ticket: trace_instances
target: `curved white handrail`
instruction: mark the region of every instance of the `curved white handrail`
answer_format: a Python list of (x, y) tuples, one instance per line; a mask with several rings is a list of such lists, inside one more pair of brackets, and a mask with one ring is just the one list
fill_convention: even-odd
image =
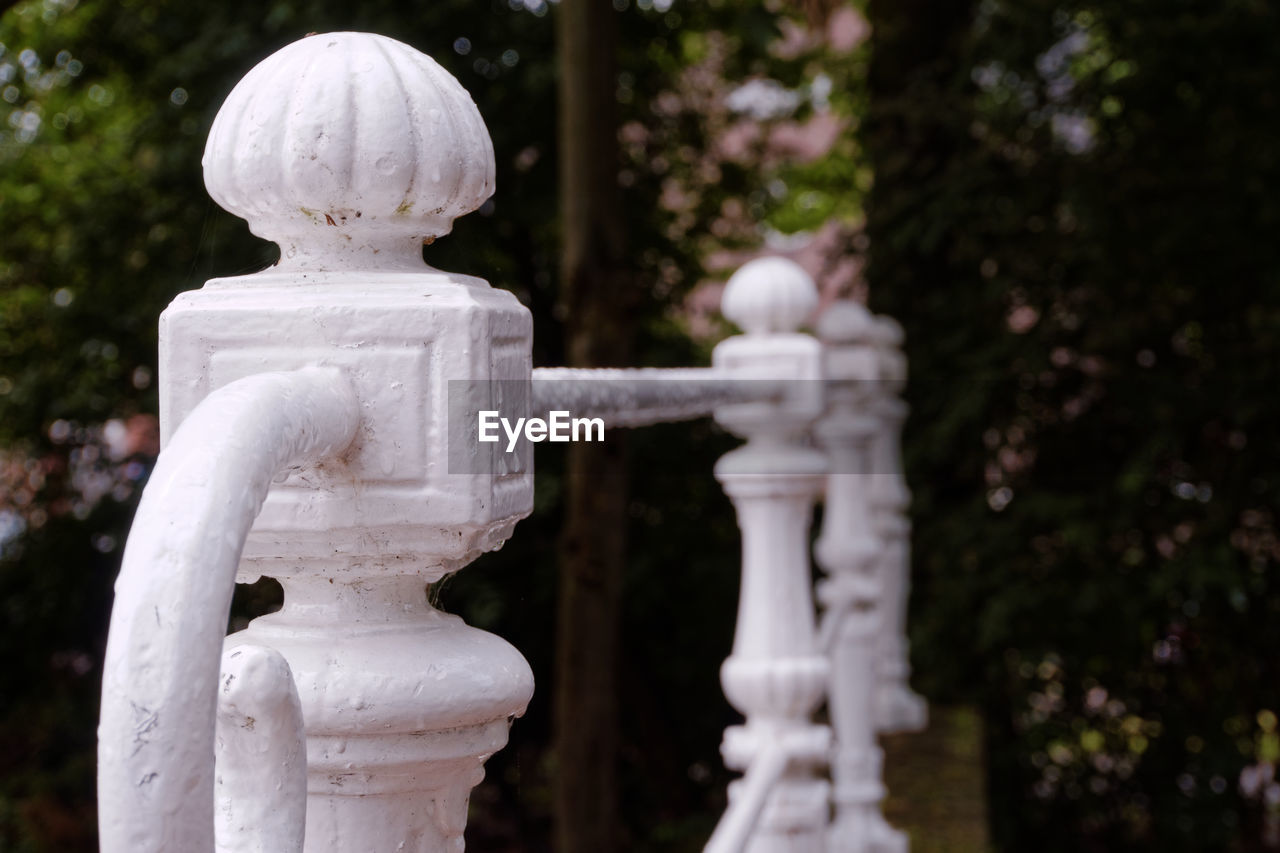
[(118, 579), (105, 662), (98, 753), (99, 828), (102, 853), (209, 853), (214, 850), (214, 747), (219, 663), (237, 567), (246, 537), (277, 473), (339, 453), (352, 441), (359, 419), (359, 404), (345, 376), (335, 368), (315, 368), (251, 376), (214, 391), (190, 413), (162, 453), (140, 501)]

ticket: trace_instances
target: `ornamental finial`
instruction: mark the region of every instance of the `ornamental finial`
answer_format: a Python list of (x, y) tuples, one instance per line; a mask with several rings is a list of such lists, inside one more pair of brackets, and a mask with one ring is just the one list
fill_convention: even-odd
[(824, 343), (838, 345), (847, 345), (878, 342), (880, 333), (876, 319), (862, 304), (848, 300), (840, 300), (833, 303), (819, 316), (816, 326), (817, 335)]
[(477, 107), (458, 81), (427, 55), (398, 41), (369, 33), (341, 32), (308, 36), (283, 48), (256, 65), (231, 92), (214, 120), (202, 162), (209, 195), (225, 209), (247, 220), (253, 233), (280, 244), (283, 269), (422, 269), (421, 243), (450, 232), (454, 218), (477, 209), (494, 191), (495, 164), (492, 143)]
[(739, 268), (730, 278), (722, 296), (721, 309), (724, 316), (738, 325), (748, 334), (794, 333), (812, 314), (818, 305), (818, 292), (812, 279), (804, 269), (794, 262), (780, 257), (766, 257), (753, 260)]

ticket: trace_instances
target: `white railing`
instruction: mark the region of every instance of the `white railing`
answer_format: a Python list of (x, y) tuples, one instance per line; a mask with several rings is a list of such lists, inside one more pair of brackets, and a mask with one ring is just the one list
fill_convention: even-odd
[[(710, 851), (906, 851), (905, 837), (884, 823), (876, 731), (923, 726), (923, 705), (905, 685), (906, 493), (897, 452), (904, 370), (893, 325), (850, 303), (829, 308), (819, 326), (823, 341), (797, 331), (816, 309), (816, 288), (794, 263), (769, 258), (743, 266), (725, 289), (723, 312), (745, 331), (716, 347), (712, 367), (670, 371), (531, 369), (531, 318), (509, 293), (422, 265), (420, 244), (449, 232), (453, 218), (477, 208), (493, 191), (493, 149), (475, 106), (456, 81), (425, 55), (393, 40), (357, 32), (309, 36), (261, 62), (232, 92), (214, 122), (203, 162), (213, 198), (281, 247), (280, 265), (252, 276), (215, 280), (176, 299), (161, 318), (162, 450), (126, 547), (106, 659), (99, 751), (100, 829), (105, 853), (449, 851), (461, 849), (469, 793), (533, 692), (529, 666), (512, 646), (430, 606), (423, 587), (502, 544), (532, 507), (532, 446), (478, 441), (475, 413), (488, 410), (520, 417), (561, 410), (621, 427), (711, 415), (746, 443), (719, 460), (714, 472), (735, 505), (743, 535), (741, 598), (733, 651), (721, 670), (725, 694), (746, 720), (725, 732), (724, 758), (745, 777), (730, 787), (730, 806), (706, 848)], [(285, 588), (285, 607), (223, 640), (233, 581), (277, 577)], [(824, 612), (818, 629), (808, 559), (812, 503), (825, 493), (827, 505), (817, 549)], [(832, 726), (812, 719), (825, 698)]]
[[(347, 381), (335, 371), (311, 367), (292, 373), (262, 373), (218, 388), (193, 410), (157, 462), (140, 503), (117, 582), (105, 671), (99, 737), (99, 803), (103, 850), (210, 850), (213, 841), (214, 768), (207, 759), (214, 751), (216, 698), (240, 693), (233, 672), (219, 678), (218, 665), (241, 547), (277, 473), (330, 457), (350, 443), (358, 424), (358, 405)], [(252, 787), (242, 795), (283, 805), (277, 792), (298, 793), (280, 774), (288, 769), (268, 763), (243, 779)], [(267, 749), (286, 749), (294, 733), (284, 732), (284, 743), (267, 743)], [(286, 711), (298, 701), (287, 688)], [(176, 815), (180, 819), (157, 821), (157, 815)], [(245, 699), (268, 702), (267, 695)], [(293, 827), (301, 841), (301, 824)]]

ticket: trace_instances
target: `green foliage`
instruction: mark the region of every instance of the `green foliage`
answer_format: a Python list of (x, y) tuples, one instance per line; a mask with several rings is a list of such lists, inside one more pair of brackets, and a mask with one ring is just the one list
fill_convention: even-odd
[(1279, 211), (1275, 199), (1279, 77), (1270, 56), (1280, 30), (1276, 9), (1259, 3), (1106, 4), (1001, 0), (955, 8), (947, 17), (917, 18), (918, 6), (875, 10), (878, 43), (865, 139), (877, 174), (869, 208), (870, 282), (876, 307), (900, 318), (907, 328), (913, 375), (909, 468), (916, 499), (916, 670), (931, 695), (979, 700), (986, 709), (995, 839), (1007, 850), (1252, 850), (1258, 842), (1259, 805), (1236, 786), (1242, 770), (1266, 758), (1259, 715), (1280, 705), (1274, 661), (1280, 601), (1275, 548), (1277, 445), (1271, 438), (1280, 293)]

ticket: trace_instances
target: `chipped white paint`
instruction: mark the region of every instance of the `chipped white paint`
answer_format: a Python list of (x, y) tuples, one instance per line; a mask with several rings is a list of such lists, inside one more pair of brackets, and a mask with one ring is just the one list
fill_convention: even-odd
[(218, 853), (303, 853), (307, 781), (306, 741), (301, 707), (289, 665), (277, 651), (266, 647), (238, 644), (223, 652), (218, 691), (216, 770), (215, 835)]
[(743, 536), (741, 593), (733, 648), (720, 673), (729, 702), (746, 716), (745, 725), (727, 729), (722, 749), (727, 766), (747, 772), (744, 779), (730, 786), (730, 806), (706, 849), (715, 853), (816, 853), (823, 849), (828, 813), (828, 783), (820, 776), (830, 745), (830, 729), (810, 721), (825, 692), (829, 666), (816, 645), (808, 553), (808, 534), (813, 501), (821, 487), (827, 463), (822, 454), (804, 445), (804, 435), (823, 411), (821, 349), (817, 339), (794, 332), (816, 304), (816, 288), (805, 273), (789, 261), (768, 259), (747, 264), (730, 279), (724, 298), (725, 315), (748, 331), (718, 344), (712, 357), (716, 368), (756, 371), (773, 379), (782, 365), (791, 378), (790, 393), (781, 401), (738, 403), (717, 408), (715, 419), (748, 442), (720, 459), (714, 472), (734, 504)]
[(474, 210), (494, 192), (493, 146), (476, 106), (462, 86), (430, 57), (396, 40), (368, 33), (340, 32), (310, 36), (283, 48), (254, 67), (231, 92), (212, 125), (203, 160), (206, 186), (219, 205), (248, 221), (252, 232), (281, 245), (281, 269), (394, 269), (421, 272), (421, 240), (449, 233), (453, 219)]
[(421, 853), (461, 850), (470, 789), (483, 778), (482, 762), (505, 745), (511, 717), (522, 714), (532, 692), (532, 676), (522, 656), (506, 642), (428, 605), (421, 575), (371, 572), (356, 582), (321, 577), (286, 577), (284, 610), (259, 619), (227, 641), (265, 645), (279, 650), (290, 663), (298, 688), (307, 729), (308, 757), (307, 850), (327, 853), (406, 850)]
[[(118, 576), (105, 662), (100, 724), (98, 781), (100, 844), (104, 853), (196, 853), (213, 850), (215, 709), (220, 654), (241, 546), (275, 474), (335, 455), (349, 444), (358, 424), (358, 405), (344, 376), (332, 368), (310, 368), (292, 373), (264, 373), (229, 384), (210, 395), (171, 438), (144, 490)], [(259, 787), (245, 795), (265, 794)]]
[(926, 701), (910, 689), (909, 647), (906, 630), (910, 567), (910, 522), (907, 512), (911, 499), (903, 471), (901, 448), (902, 426), (907, 414), (907, 406), (899, 397), (907, 379), (907, 363), (901, 349), (903, 338), (902, 328), (891, 318), (880, 316), (875, 318), (880, 363), (879, 395), (870, 405), (879, 423), (872, 445), (872, 470), (878, 475), (871, 478), (871, 502), (876, 528), (882, 540), (884, 592), (884, 621), (879, 633), (879, 650), (877, 668), (877, 721), (882, 732), (921, 731), (927, 726), (928, 714)]
[[(510, 294), (476, 278), (433, 270), (422, 262), (421, 243), (449, 231), (453, 218), (479, 207), (493, 192), (493, 149), (478, 110), (464, 89), (429, 57), (392, 39), (365, 33), (330, 33), (303, 38), (262, 61), (234, 88), (216, 117), (204, 155), (206, 186), (219, 203), (249, 220), (252, 231), (281, 244), (281, 264), (253, 276), (211, 280), (203, 289), (181, 294), (161, 318), (162, 389), (161, 430), (165, 435), (212, 387), (261, 370), (320, 362), (346, 367), (361, 402), (365, 422), (344, 467), (323, 467), (274, 489), (247, 544), (243, 580), (284, 562), (306, 572), (350, 574), (350, 566), (394, 561), (432, 581), (502, 543), (532, 506), (532, 476), (527, 457), (493, 459), (495, 477), (450, 477), (444, 463), (450, 437), (444, 428), (450, 382), (529, 378), (532, 325), (528, 311)], [(526, 390), (515, 381), (475, 393)], [(519, 399), (481, 408), (524, 408), (528, 401)]]
[[(258, 647), (246, 664), (263, 694), (224, 697), (218, 831), (222, 850), (286, 850), (296, 843), (299, 805), (288, 699), (280, 690), (281, 666), (291, 672), (306, 732), (306, 852), (460, 851), (469, 793), (532, 694), (532, 674), (512, 646), (428, 605), (425, 586), (502, 543), (533, 504), (529, 454), (473, 451), (467, 476), (449, 476), (446, 421), (451, 381), (462, 382), (464, 402), (483, 408), (528, 408), (532, 321), (513, 296), (478, 279), (431, 270), (421, 260), (420, 243), (448, 232), (453, 218), (479, 206), (493, 190), (493, 151), (477, 109), (454, 79), (409, 46), (368, 34), (340, 33), (305, 38), (264, 61), (232, 92), (215, 122), (205, 157), (207, 186), (216, 199), (282, 247), (282, 264), (256, 275), (216, 280), (175, 300), (161, 319), (161, 414), (164, 448), (129, 543), (112, 629), (101, 732), (100, 815), (105, 853), (205, 853), (214, 845), (214, 696), (232, 581), (274, 576), (285, 586), (285, 608), (226, 640), (229, 647)], [(249, 737), (244, 725), (253, 707), (267, 708), (274, 737)], [(169, 488), (171, 470), (195, 473)], [(274, 479), (287, 460), (308, 462)], [(242, 772), (260, 747), (257, 774)]]
[(822, 529), (814, 552), (827, 576), (817, 591), (825, 608), (822, 635), (832, 666), (828, 705), (835, 743), (831, 764), (835, 817), (828, 835), (828, 853), (906, 853), (907, 837), (889, 826), (879, 808), (885, 793), (881, 774), (883, 754), (877, 743), (875, 714), (877, 642), (883, 619), (882, 542), (874, 526), (869, 499), (876, 472), (871, 469), (871, 444), (881, 425), (868, 405), (880, 397), (880, 357), (875, 319), (859, 304), (842, 301), (825, 310), (817, 329), (825, 346), (828, 411), (815, 430), (816, 439), (830, 460)]

